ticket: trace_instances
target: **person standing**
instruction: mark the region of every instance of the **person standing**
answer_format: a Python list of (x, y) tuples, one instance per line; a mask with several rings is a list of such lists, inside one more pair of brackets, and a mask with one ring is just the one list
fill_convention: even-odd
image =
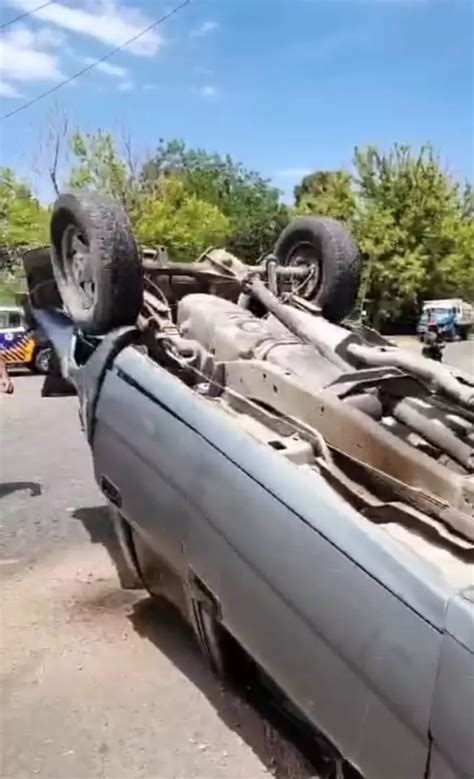
[(444, 341), (439, 332), (438, 325), (435, 320), (428, 321), (427, 330), (423, 337), (422, 356), (437, 361), (442, 361), (443, 353), (443, 349), (446, 347)]
[(0, 354), (0, 392), (7, 394), (12, 394), (14, 391), (14, 385), (12, 380), (8, 373), (6, 362)]

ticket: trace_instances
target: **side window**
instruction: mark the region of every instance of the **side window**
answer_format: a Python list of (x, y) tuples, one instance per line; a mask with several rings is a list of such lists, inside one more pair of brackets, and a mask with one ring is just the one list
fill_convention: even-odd
[(0, 329), (7, 329), (8, 325), (8, 313), (4, 311), (0, 311)]
[(19, 328), (23, 325), (21, 313), (17, 312), (10, 312), (9, 319), (9, 327), (14, 328)]

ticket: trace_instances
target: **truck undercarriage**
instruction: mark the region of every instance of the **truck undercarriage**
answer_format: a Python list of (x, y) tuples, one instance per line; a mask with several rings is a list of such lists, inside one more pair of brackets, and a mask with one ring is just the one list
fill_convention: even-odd
[[(52, 252), (31, 252), (24, 260), (34, 314), (56, 347), (63, 375), (78, 388), (83, 423), (93, 447), (96, 408), (104, 375), (126, 344), (179, 381), (206, 408), (232, 422), (267, 451), (271, 450), (310, 480), (323, 479), (343, 504), (350, 506), (361, 528), (379, 526), (398, 545), (427, 562), (434, 579), (457, 591), (472, 587), (474, 555), (474, 377), (395, 346), (369, 327), (344, 323), (356, 300), (360, 271), (357, 249), (343, 228), (331, 219), (297, 218), (283, 233), (271, 255), (252, 267), (223, 249), (208, 249), (195, 263), (170, 263), (163, 249), (138, 253), (128, 225), (114, 207), (88, 195), (81, 200), (67, 194), (57, 202), (52, 219)], [(100, 485), (112, 503), (114, 485)], [(207, 641), (213, 633), (201, 626)]]

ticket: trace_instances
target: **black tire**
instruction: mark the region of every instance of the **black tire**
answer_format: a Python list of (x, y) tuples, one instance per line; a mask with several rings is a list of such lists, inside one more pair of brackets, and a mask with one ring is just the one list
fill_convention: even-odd
[(57, 286), (64, 304), (76, 326), (89, 334), (104, 334), (115, 328), (135, 324), (143, 300), (143, 271), (137, 247), (126, 214), (115, 202), (92, 193), (62, 194), (54, 205), (51, 221), (51, 251), (52, 265)]
[(221, 626), (212, 610), (199, 601), (191, 597), (189, 605), (189, 619), (200, 648), (208, 663), (213, 672), (223, 680), (228, 682), (230, 675), (230, 671), (228, 661), (224, 647), (224, 632)]
[(51, 357), (51, 347), (40, 347), (35, 351), (32, 363), (30, 367), (34, 372), (43, 375), (47, 375), (49, 371), (49, 365)]
[(296, 218), (283, 230), (274, 248), (274, 253), (278, 263), (282, 265), (303, 264), (311, 264), (317, 268), (316, 274), (298, 293), (321, 308), (324, 317), (333, 322), (339, 322), (355, 308), (360, 278), (360, 264), (357, 246), (343, 225), (330, 217), (301, 217)]
[(190, 595), (188, 602), (188, 618), (200, 648), (209, 666), (216, 676), (229, 685), (235, 685), (241, 689), (245, 685), (252, 683), (256, 670), (255, 664), (233, 637), (223, 626), (220, 621), (216, 609), (211, 603), (203, 601)]

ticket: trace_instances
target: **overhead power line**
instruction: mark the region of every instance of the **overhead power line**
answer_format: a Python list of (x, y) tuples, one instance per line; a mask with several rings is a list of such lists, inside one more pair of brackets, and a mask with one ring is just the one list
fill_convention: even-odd
[(47, 7), (52, 4), (56, 0), (48, 0), (48, 1), (38, 6), (15, 17), (0, 25), (0, 30), (4, 30), (11, 25), (24, 19)]
[(0, 117), (2, 121), (15, 115), (52, 94), (60, 89), (96, 67), (146, 34), (167, 20), (185, 7), (190, 4), (191, 0), (184, 0), (180, 4), (176, 6), (161, 17), (123, 43), (111, 50), (107, 53), (44, 92), (26, 101), (16, 108)]

